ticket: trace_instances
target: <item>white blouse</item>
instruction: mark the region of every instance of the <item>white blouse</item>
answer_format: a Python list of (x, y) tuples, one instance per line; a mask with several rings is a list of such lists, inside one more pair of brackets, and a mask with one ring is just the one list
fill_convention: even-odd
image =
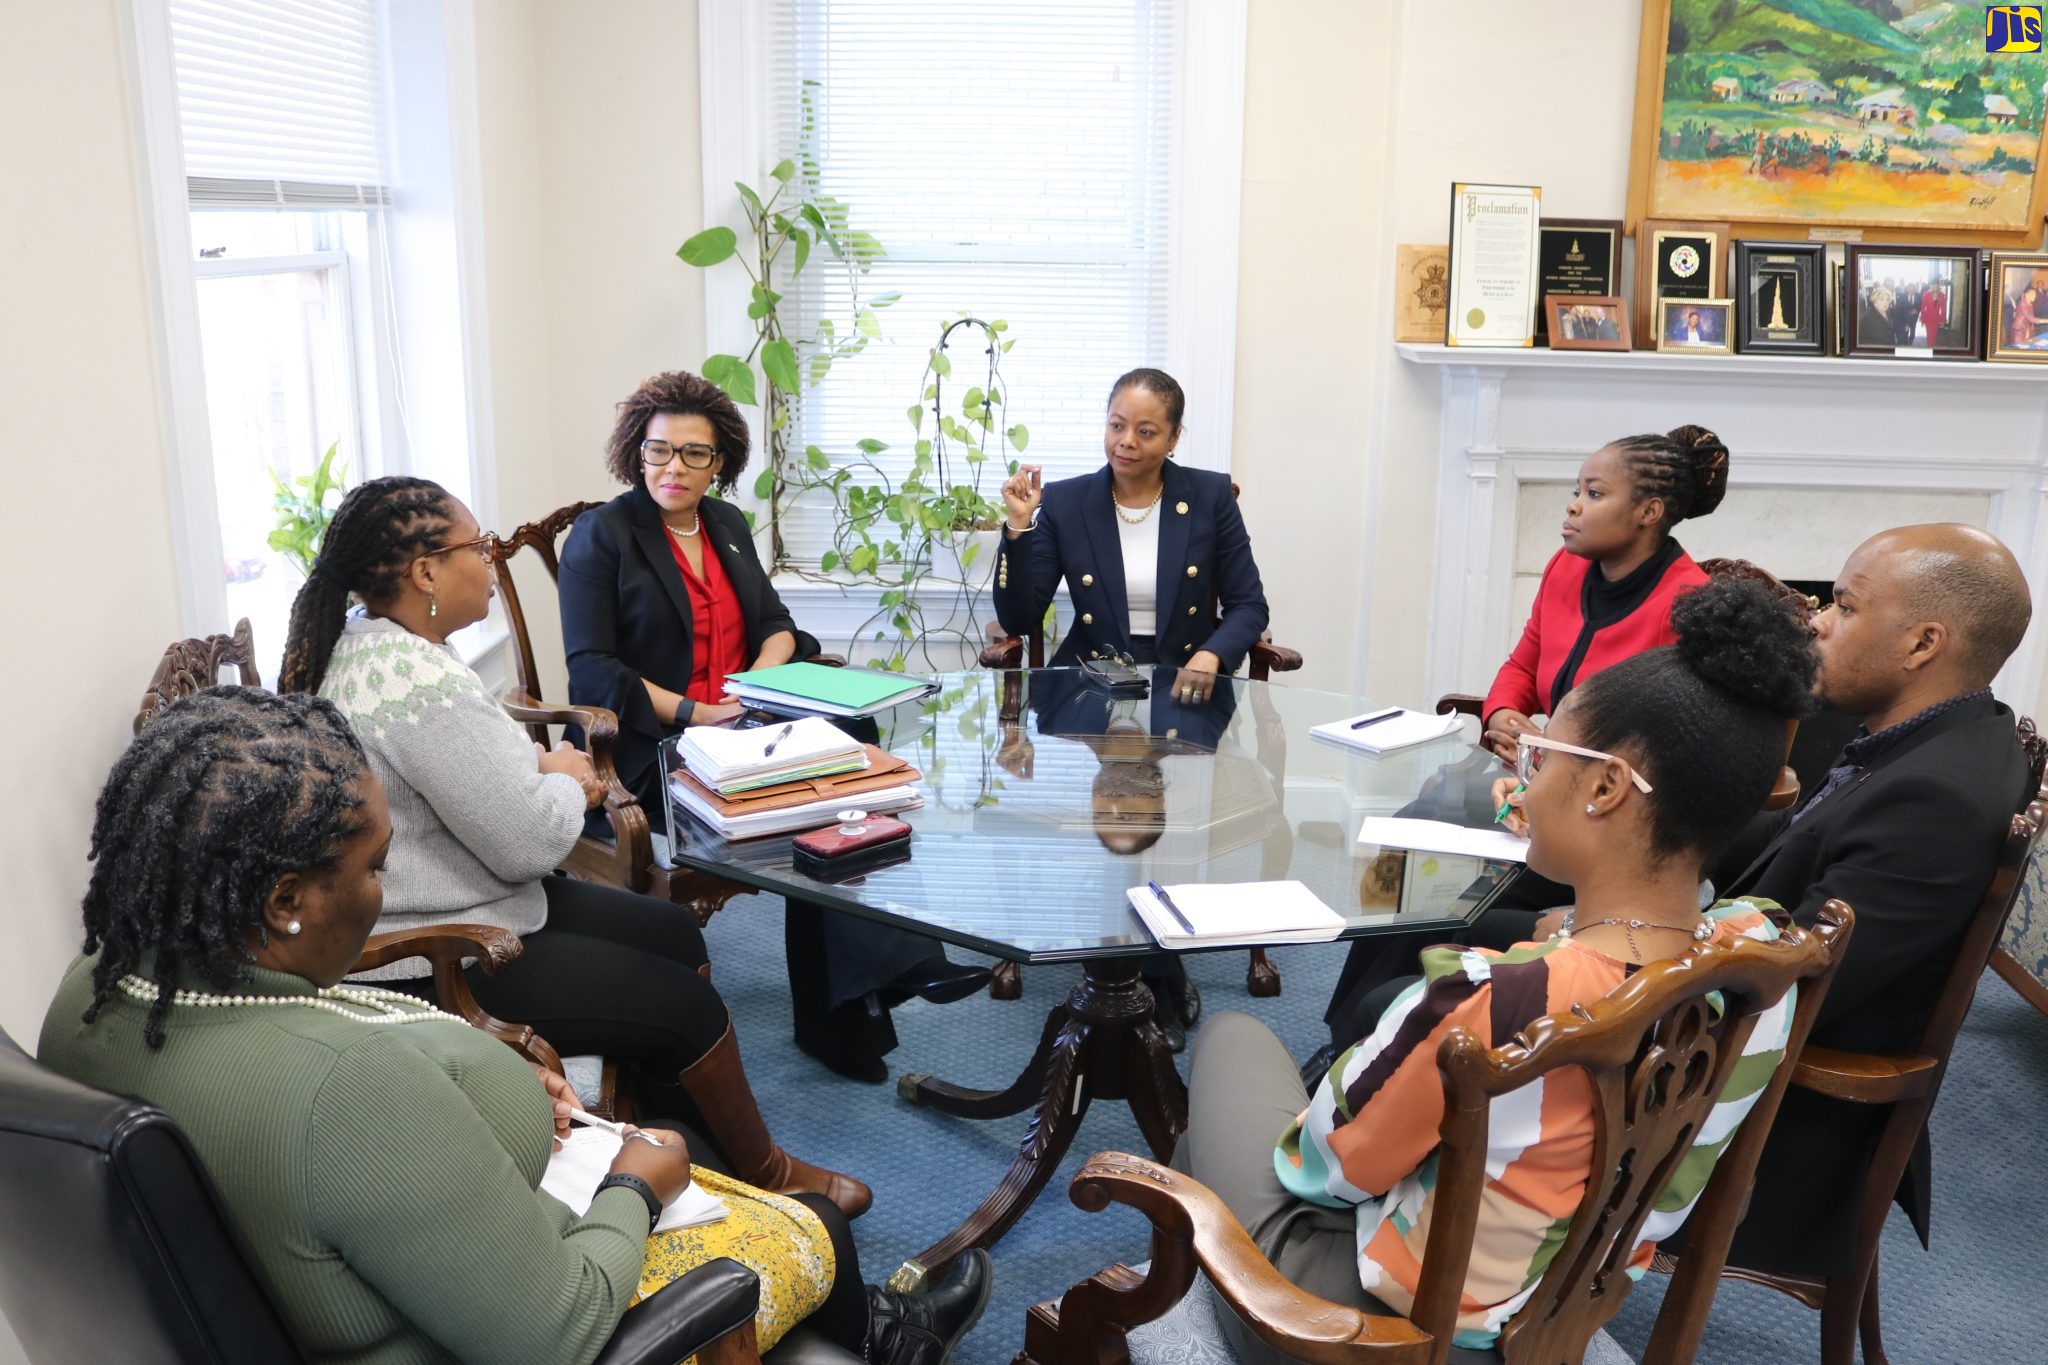
[(1135, 526), (1118, 516), (1119, 541), (1121, 545), (1128, 611), (1128, 631), (1131, 636), (1156, 635), (1157, 584), (1159, 540), (1162, 508), (1156, 503), (1151, 515)]

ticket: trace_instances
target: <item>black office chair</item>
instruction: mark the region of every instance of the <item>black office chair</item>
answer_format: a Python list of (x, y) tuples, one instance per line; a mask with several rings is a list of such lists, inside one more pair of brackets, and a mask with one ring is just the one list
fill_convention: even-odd
[[(201, 1164), (175, 1124), (157, 1107), (74, 1083), (38, 1065), (0, 1031), (0, 1309), (36, 1365), (94, 1365), (117, 1358), (126, 1365), (282, 1365), (307, 1359), (251, 1267)], [(736, 1262), (722, 1258), (692, 1271), (630, 1310), (596, 1365), (670, 1365), (690, 1355), (725, 1365), (757, 1360), (752, 1327), (760, 1296), (757, 1275)]]

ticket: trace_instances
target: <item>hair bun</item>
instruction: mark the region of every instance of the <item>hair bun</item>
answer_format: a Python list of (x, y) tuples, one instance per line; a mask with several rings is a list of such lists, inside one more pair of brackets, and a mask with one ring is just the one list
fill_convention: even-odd
[(1789, 719), (1808, 713), (1817, 660), (1808, 626), (1792, 609), (1761, 584), (1730, 578), (1718, 578), (1675, 599), (1670, 613), (1678, 653), (1692, 671), (1739, 702)]
[(1694, 425), (1683, 425), (1667, 433), (1667, 439), (1692, 457), (1693, 501), (1687, 512), (1688, 517), (1710, 514), (1719, 506), (1726, 492), (1729, 456), (1728, 448), (1713, 430)]

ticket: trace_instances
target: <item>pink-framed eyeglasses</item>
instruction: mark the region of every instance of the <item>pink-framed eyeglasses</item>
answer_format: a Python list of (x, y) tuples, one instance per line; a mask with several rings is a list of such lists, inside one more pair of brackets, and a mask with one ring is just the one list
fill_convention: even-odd
[(1541, 751), (1554, 750), (1585, 758), (1619, 763), (1628, 774), (1633, 785), (1646, 795), (1653, 793), (1653, 786), (1623, 758), (1613, 754), (1561, 742), (1527, 731), (1517, 734), (1516, 772), (1519, 780), (1526, 786), (1542, 766)]

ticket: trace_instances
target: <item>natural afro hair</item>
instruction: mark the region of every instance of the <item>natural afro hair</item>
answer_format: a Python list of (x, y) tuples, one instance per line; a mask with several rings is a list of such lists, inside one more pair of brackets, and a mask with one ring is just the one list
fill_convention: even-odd
[(234, 988), (252, 961), (248, 941), (262, 935), (263, 904), (284, 874), (329, 869), (362, 828), (360, 783), (369, 772), (361, 746), (336, 707), (317, 697), (222, 685), (181, 700), (152, 717), (117, 761), (98, 799), (88, 855), (93, 867), (83, 905), (86, 954), (96, 953), (93, 1002), (83, 1018), (89, 1023), (148, 954), (161, 990), (144, 1026), (149, 1046), (162, 1046), (172, 983), (196, 977), (223, 991)]
[(721, 491), (731, 491), (748, 464), (751, 442), (748, 425), (736, 402), (712, 381), (687, 372), (675, 371), (652, 375), (618, 406), (618, 416), (606, 448), (606, 467), (619, 482), (633, 488), (642, 485), (643, 475), (640, 447), (652, 418), (659, 414), (704, 417), (713, 428), (715, 447), (722, 458), (714, 480)]
[(1648, 797), (1652, 846), (1659, 857), (1694, 850), (1706, 861), (1720, 852), (1761, 808), (1784, 762), (1789, 724), (1809, 711), (1817, 659), (1809, 629), (1793, 608), (1760, 583), (1718, 578), (1674, 600), (1670, 619), (1678, 643), (1634, 656), (1601, 671), (1574, 690), (1567, 705), (1587, 747), (1626, 754), (1655, 790)]

